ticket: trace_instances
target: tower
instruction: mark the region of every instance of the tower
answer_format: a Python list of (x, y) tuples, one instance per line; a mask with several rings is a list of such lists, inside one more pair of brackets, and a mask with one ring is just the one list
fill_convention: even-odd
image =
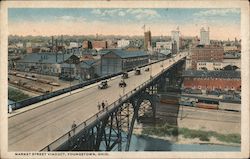
[(171, 40), (173, 45), (176, 41), (176, 46), (177, 52), (179, 52), (180, 44), (180, 34), (179, 27), (176, 28), (178, 29), (171, 31)]
[(210, 45), (209, 34), (209, 26), (207, 30), (207, 32), (204, 28), (203, 26), (200, 30), (200, 44), (203, 45)]
[(151, 31), (150, 30), (146, 32), (144, 32), (144, 50), (148, 50), (152, 45), (151, 35)]

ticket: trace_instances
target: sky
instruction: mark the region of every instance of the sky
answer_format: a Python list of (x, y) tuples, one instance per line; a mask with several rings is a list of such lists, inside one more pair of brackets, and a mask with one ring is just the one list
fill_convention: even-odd
[(240, 9), (234, 8), (213, 9), (213, 8), (206, 9), (182, 8), (111, 8), (35, 8), (8, 8), (8, 26), (10, 35), (42, 35), (46, 36), (55, 35), (94, 35), (98, 34), (107, 35), (143, 35), (143, 26), (145, 25), (146, 30), (151, 30), (152, 36), (159, 36), (161, 35), (166, 36), (171, 35), (171, 31), (179, 27), (182, 36), (199, 36), (201, 27), (210, 28), (210, 39), (226, 40), (229, 39), (240, 38)]

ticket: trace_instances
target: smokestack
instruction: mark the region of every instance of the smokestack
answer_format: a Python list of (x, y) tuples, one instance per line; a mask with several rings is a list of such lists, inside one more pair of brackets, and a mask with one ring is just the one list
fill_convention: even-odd
[(52, 35), (52, 48), (54, 45), (54, 37)]
[(63, 46), (63, 35), (61, 35), (61, 46)]

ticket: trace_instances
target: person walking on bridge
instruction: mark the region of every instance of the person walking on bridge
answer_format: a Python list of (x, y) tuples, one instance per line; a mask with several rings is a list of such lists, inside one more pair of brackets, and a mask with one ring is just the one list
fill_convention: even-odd
[(105, 107), (105, 104), (103, 100), (101, 104), (102, 106), (103, 111)]
[(73, 123), (71, 127), (72, 131), (73, 131), (73, 135), (75, 135), (75, 130), (77, 126), (74, 120)]
[(101, 106), (99, 101), (97, 107), (98, 107), (98, 111), (102, 110), (101, 109)]

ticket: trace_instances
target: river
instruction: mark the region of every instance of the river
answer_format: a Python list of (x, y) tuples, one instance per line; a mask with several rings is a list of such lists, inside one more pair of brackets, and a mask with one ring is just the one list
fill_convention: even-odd
[[(129, 151), (198, 151), (196, 152), (203, 151), (233, 151), (238, 152), (240, 151), (240, 147), (238, 146), (226, 146), (222, 145), (202, 144), (178, 144), (172, 143), (166, 140), (154, 138), (142, 135), (132, 135)], [(126, 139), (123, 139), (122, 149), (124, 152), (125, 148)], [(100, 150), (102, 151), (105, 150), (104, 144), (101, 144), (100, 146)], [(112, 151), (117, 151), (117, 146), (113, 148)], [(124, 133), (123, 136), (126, 136)]]
[(171, 143), (168, 141), (145, 136), (141, 136), (133, 135), (131, 141), (130, 147), (130, 151), (240, 151), (240, 147), (234, 146), (212, 145), (208, 144), (177, 144)]

